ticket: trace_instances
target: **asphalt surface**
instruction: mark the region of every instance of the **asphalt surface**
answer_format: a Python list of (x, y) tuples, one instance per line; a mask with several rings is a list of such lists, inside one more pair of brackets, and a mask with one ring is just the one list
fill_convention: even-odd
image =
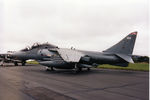
[(89, 72), (85, 70), (81, 73), (77, 74), (72, 73), (72, 71), (68, 70), (58, 70), (53, 72), (49, 71), (49, 72), (45, 71), (45, 67), (38, 65), (28, 65), (24, 67), (20, 66), (16, 67), (11, 66), (5, 67), (0, 67), (0, 100), (148, 100), (149, 98), (149, 72), (131, 71), (118, 70), (106, 69), (93, 69)]

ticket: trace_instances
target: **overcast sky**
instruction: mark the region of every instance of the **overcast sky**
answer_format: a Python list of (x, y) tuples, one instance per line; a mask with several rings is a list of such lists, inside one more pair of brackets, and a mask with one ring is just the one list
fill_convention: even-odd
[(149, 39), (148, 41), (149, 36), (148, 31), (148, 0), (0, 0), (0, 53), (6, 52), (10, 50), (14, 51), (19, 50), (29, 45), (30, 46), (36, 42), (48, 42), (56, 45), (60, 47), (65, 47), (69, 48), (72, 46), (78, 49), (87, 50), (102, 51), (108, 48), (116, 43), (130, 33), (134, 31), (138, 31), (138, 35), (134, 51), (134, 54), (141, 55), (148, 55), (148, 45)]

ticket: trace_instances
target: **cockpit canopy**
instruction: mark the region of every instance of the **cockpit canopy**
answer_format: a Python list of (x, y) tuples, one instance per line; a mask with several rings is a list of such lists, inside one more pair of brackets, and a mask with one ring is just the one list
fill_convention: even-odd
[(59, 48), (57, 46), (47, 43), (39, 44), (41, 43), (35, 43), (31, 46), (32, 47), (28, 46), (20, 51), (27, 51), (37, 48), (44, 48), (42, 49), (47, 48)]

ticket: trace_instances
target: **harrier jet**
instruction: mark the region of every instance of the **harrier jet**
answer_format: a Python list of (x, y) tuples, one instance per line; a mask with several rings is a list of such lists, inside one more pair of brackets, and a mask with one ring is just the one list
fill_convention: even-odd
[(0, 60), (2, 64), (1, 64), (2, 66), (4, 62), (9, 63), (7, 62), (12, 62), (16, 65), (14, 66), (18, 66), (18, 63), (22, 63), (22, 66), (24, 66), (26, 62), (26, 60), (32, 59), (37, 60), (43, 60), (42, 58), (44, 57), (45, 59), (44, 55), (38, 55), (39, 50), (44, 49), (52, 48), (56, 48), (58, 47), (48, 43), (41, 44), (37, 43), (35, 43), (30, 47), (26, 47), (26, 48), (19, 51), (18, 51), (11, 53), (4, 54), (0, 54), (0, 58), (1, 58)]
[(119, 66), (123, 67), (127, 67), (129, 63), (134, 63), (131, 57), (132, 57), (132, 54), (135, 43), (136, 38), (137, 34), (137, 32), (132, 32), (119, 42), (111, 47), (107, 49), (102, 52), (85, 51), (81, 50), (72, 49), (62, 48), (56, 48), (42, 49), (38, 51), (39, 55), (44, 55), (45, 59), (41, 60), (38, 60), (38, 62), (42, 65), (47, 66), (47, 68), (53, 70), (53, 68), (64, 69), (74, 69), (76, 73), (77, 72), (82, 71), (83, 68), (88, 68), (86, 69), (90, 70), (90, 68), (98, 66), (100, 64), (107, 64)]

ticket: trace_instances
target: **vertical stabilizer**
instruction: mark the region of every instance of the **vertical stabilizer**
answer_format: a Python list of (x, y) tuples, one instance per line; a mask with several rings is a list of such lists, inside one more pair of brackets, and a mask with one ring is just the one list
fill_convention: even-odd
[(135, 43), (136, 38), (137, 34), (137, 32), (133, 32), (131, 33), (119, 42), (106, 50), (103, 52), (107, 52), (117, 54), (124, 54), (128, 55), (132, 54)]

